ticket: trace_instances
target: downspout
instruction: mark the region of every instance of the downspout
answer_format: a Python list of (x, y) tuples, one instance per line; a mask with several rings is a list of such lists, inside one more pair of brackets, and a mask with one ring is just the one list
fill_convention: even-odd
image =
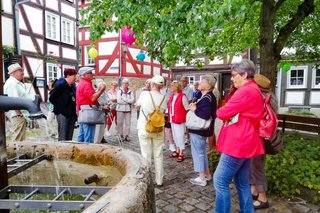
[(30, 0), (21, 0), (23, 1), (16, 0), (14, 7), (15, 22), (16, 34), (16, 42), (17, 54), (20, 55), (21, 55), (20, 39), (20, 35), (19, 20), (19, 5), (30, 2)]

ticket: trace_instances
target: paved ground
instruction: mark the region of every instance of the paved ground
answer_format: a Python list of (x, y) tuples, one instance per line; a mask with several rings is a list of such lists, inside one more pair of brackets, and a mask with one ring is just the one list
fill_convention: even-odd
[[(169, 152), (166, 148), (164, 152), (164, 166), (165, 170), (164, 185), (163, 187), (159, 187), (155, 189), (156, 199), (156, 208), (158, 213), (171, 212), (213, 212), (215, 196), (211, 180), (206, 187), (196, 186), (189, 183), (189, 179), (195, 176), (193, 169), (191, 153), (190, 152), (190, 147), (188, 147), (185, 152), (185, 161), (181, 163), (176, 162), (176, 159), (169, 158)], [(320, 207), (310, 204), (305, 203), (303, 200), (295, 198), (290, 200), (289, 199), (269, 198), (270, 208), (266, 210), (260, 210), (255, 212), (262, 213), (283, 213), (281, 212), (290, 213), (313, 213), (320, 212)], [(136, 127), (136, 116), (135, 112), (132, 116), (131, 134), (130, 136), (132, 141), (124, 143), (123, 147), (140, 153)], [(236, 191), (231, 184), (232, 200), (232, 213), (239, 211)], [(108, 137), (108, 144), (119, 146), (119, 144), (115, 135), (115, 130), (113, 125), (110, 131), (112, 136)], [(43, 140), (44, 138), (35, 137), (34, 140)], [(77, 134), (77, 129), (75, 130), (75, 139)], [(216, 126), (219, 127), (219, 121)]]

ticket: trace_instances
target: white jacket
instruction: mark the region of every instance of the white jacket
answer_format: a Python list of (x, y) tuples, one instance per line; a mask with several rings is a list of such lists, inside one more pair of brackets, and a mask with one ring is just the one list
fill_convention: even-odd
[(125, 94), (121, 88), (117, 93), (117, 104), (116, 109), (117, 111), (126, 112), (131, 112), (131, 106), (134, 102), (134, 96), (132, 91), (130, 90), (126, 93)]

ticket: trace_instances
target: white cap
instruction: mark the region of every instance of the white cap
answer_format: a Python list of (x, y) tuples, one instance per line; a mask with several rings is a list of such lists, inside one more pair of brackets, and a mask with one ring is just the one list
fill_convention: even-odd
[(93, 67), (81, 67), (79, 70), (79, 74), (82, 76), (93, 71), (91, 70), (95, 70), (94, 69)]
[(163, 85), (164, 83), (164, 78), (163, 77), (159, 75), (155, 75), (152, 79), (152, 82), (156, 83), (154, 84)]
[(8, 73), (9, 75), (14, 72), (18, 70), (22, 70), (22, 67), (17, 63), (13, 64), (8, 67)]

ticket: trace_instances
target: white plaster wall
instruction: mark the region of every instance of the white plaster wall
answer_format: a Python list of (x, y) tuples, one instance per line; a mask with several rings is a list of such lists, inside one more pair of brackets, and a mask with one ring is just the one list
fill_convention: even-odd
[(12, 0), (1, 0), (2, 2), (2, 10), (6, 13), (13, 14), (12, 4)]
[(46, 1), (46, 7), (56, 11), (58, 11), (58, 0), (48, 0), (50, 1)]
[(151, 73), (151, 66), (147, 65), (144, 65), (144, 67), (143, 74), (150, 75)]
[(115, 31), (111, 32), (106, 31), (104, 35), (102, 35), (102, 38), (114, 38), (119, 36), (118, 32)]
[(62, 3), (61, 4), (61, 11), (62, 13), (72, 17), (76, 18), (76, 9), (73, 7), (69, 5)]
[(25, 50), (33, 52), (36, 52), (36, 50), (34, 46), (30, 37), (29, 36), (21, 35), (20, 33), (20, 42), (21, 50)]
[(14, 29), (13, 20), (11, 19), (6, 17), (2, 17), (2, 44), (5, 45), (10, 46), (14, 46), (14, 32), (13, 27)]
[(135, 73), (135, 72), (131, 63), (127, 62), (126, 65), (126, 72), (129, 73)]
[(87, 30), (87, 32), (85, 32), (85, 40), (90, 40), (89, 37), (90, 39), (90, 34)]
[(19, 28), (25, 30), (27, 30), (27, 28), (25, 24), (25, 22), (20, 12), (19, 13)]
[(303, 91), (286, 91), (285, 105), (286, 104), (303, 105), (304, 103), (305, 92)]
[(77, 60), (77, 54), (76, 50), (75, 50), (68, 48), (62, 48), (62, 56), (63, 58), (67, 58), (75, 60)]
[(320, 105), (320, 91), (311, 91), (310, 96), (310, 101), (309, 101), (311, 105)]
[(99, 42), (99, 55), (111, 55), (115, 48), (117, 44), (117, 42), (115, 41), (111, 41), (113, 42)]
[(27, 59), (30, 65), (33, 75), (39, 77), (44, 77), (43, 66), (43, 60), (41, 59), (34, 58), (28, 57)]
[(209, 65), (222, 64), (224, 63), (224, 60), (219, 58), (220, 57), (214, 57), (214, 59), (213, 60), (209, 60)]
[(232, 63), (236, 63), (241, 61), (242, 60), (242, 56), (233, 56), (231, 64)]
[(153, 70), (153, 75), (160, 75), (160, 68), (156, 67), (154, 67)]
[(43, 44), (43, 39), (36, 39), (40, 47), (41, 54), (42, 52), (43, 54), (43, 48), (44, 42)]
[(43, 28), (42, 30), (43, 21), (42, 10), (36, 9), (27, 5), (23, 5), (23, 6), (25, 10), (31, 26), (33, 32), (38, 34), (43, 35)]
[[(115, 59), (113, 63), (112, 63), (110, 67), (107, 71), (107, 73), (117, 73), (115, 74), (119, 73), (119, 59)], [(101, 69), (103, 68), (102, 66)]]
[[(59, 50), (59, 46), (57, 45), (47, 44), (47, 53), (45, 54), (49, 55), (58, 56), (56, 57), (60, 56)], [(49, 52), (53, 52), (52, 54)]]
[(170, 76), (166, 73), (162, 73), (162, 76), (168, 78)]

